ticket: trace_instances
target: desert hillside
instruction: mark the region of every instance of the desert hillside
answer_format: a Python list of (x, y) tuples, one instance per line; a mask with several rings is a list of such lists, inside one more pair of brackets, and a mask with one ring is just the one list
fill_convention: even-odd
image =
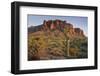
[(88, 52), (87, 48), (88, 46), (87, 41), (88, 43), (87, 39), (88, 40), (86, 36), (85, 35), (83, 30), (77, 27), (74, 27), (74, 25), (70, 23), (67, 23), (67, 21), (57, 20), (47, 20), (49, 21), (44, 20), (43, 22), (44, 23), (37, 26), (32, 26), (28, 28), (28, 60), (43, 60), (60, 59), (71, 59), (76, 58), (74, 59), (79, 58), (87, 58), (88, 56), (87, 57)]

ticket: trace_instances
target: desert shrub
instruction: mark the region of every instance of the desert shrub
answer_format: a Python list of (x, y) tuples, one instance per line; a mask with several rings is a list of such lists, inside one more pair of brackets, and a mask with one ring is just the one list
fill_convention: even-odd
[(40, 38), (36, 37), (30, 36), (28, 38), (28, 60), (32, 60), (34, 56), (38, 51), (38, 49), (39, 43), (38, 45), (37, 40)]
[(87, 39), (86, 38), (84, 39), (76, 39), (72, 40), (72, 42), (70, 44), (70, 48), (79, 49), (77, 56), (79, 58), (86, 58), (88, 54), (88, 52), (87, 47), (88, 49)]
[(70, 55), (70, 56), (75, 57), (77, 57), (79, 50), (78, 48), (71, 48), (69, 49)]

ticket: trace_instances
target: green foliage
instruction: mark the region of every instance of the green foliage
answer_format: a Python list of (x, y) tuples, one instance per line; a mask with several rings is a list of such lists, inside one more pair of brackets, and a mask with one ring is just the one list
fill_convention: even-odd
[(80, 58), (87, 58), (88, 50), (87, 51), (88, 46), (87, 42), (88, 42), (86, 38), (84, 39), (74, 39), (70, 44), (71, 49), (72, 48), (79, 49), (79, 51), (77, 57)]
[[(39, 32), (39, 35), (31, 34), (29, 34), (28, 39), (28, 59), (31, 60), (32, 60), (33, 57), (37, 55), (40, 51), (45, 50), (48, 52), (48, 58), (53, 59), (53, 57), (57, 56), (61, 57), (60, 56), (67, 59), (70, 58), (87, 58), (88, 54), (88, 49), (87, 51), (88, 45), (88, 39), (84, 37), (85, 38), (78, 38), (70, 39), (67, 34), (68, 34), (69, 30), (69, 28), (65, 28), (64, 30), (61, 30), (62, 35), (60, 37), (56, 30), (51, 30), (50, 34), (48, 35), (47, 33), (46, 35), (44, 31)], [(68, 44), (68, 40), (70, 40), (70, 41)], [(67, 45), (69, 44), (69, 46)], [(59, 28), (60, 30), (60, 27)], [(52, 57), (49, 57), (50, 56)]]

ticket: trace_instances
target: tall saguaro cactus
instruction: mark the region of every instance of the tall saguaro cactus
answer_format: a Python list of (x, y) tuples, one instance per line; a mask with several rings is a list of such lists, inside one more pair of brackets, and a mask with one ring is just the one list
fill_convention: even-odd
[[(70, 42), (69, 38), (67, 34), (68, 34), (70, 28), (69, 27), (65, 27), (64, 29), (64, 23), (67, 23), (65, 21), (61, 23), (57, 23), (58, 27), (59, 30), (63, 33), (65, 38), (64, 43), (64, 53), (66, 58), (68, 58), (70, 56), (69, 51)], [(60, 27), (60, 25), (61, 25), (61, 26)]]

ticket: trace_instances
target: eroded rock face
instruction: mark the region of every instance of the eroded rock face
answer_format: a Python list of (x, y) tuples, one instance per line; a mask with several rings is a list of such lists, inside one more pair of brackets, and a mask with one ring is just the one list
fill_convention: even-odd
[(74, 30), (76, 34), (76, 35), (80, 35), (84, 36), (83, 30), (82, 30), (79, 28), (74, 28)]
[(73, 36), (85, 36), (83, 30), (79, 28), (74, 28), (72, 24), (70, 23), (65, 22), (67, 21), (55, 20), (47, 20), (49, 21), (44, 20), (43, 27), (44, 30), (64, 30), (64, 28), (68, 28), (68, 30), (69, 28), (68, 35)]
[(72, 38), (73, 37), (79, 36), (80, 37), (84, 37), (85, 36), (83, 30), (79, 28), (75, 28), (73, 24), (69, 23), (66, 21), (64, 21), (56, 19), (57, 20), (47, 20), (49, 21), (44, 20), (43, 24), (42, 24), (38, 26), (30, 27), (28, 28), (28, 32), (31, 33), (39, 31), (43, 31), (48, 32), (49, 31), (50, 32), (52, 30), (58, 30), (60, 32), (64, 32), (65, 29), (68, 29), (68, 33), (67, 31), (68, 36)]
[(65, 21), (57, 20), (47, 20), (49, 21), (44, 20), (43, 27), (46, 29), (52, 29), (50, 30), (58, 29), (60, 26), (60, 28), (64, 28), (65, 23), (64, 25)]

